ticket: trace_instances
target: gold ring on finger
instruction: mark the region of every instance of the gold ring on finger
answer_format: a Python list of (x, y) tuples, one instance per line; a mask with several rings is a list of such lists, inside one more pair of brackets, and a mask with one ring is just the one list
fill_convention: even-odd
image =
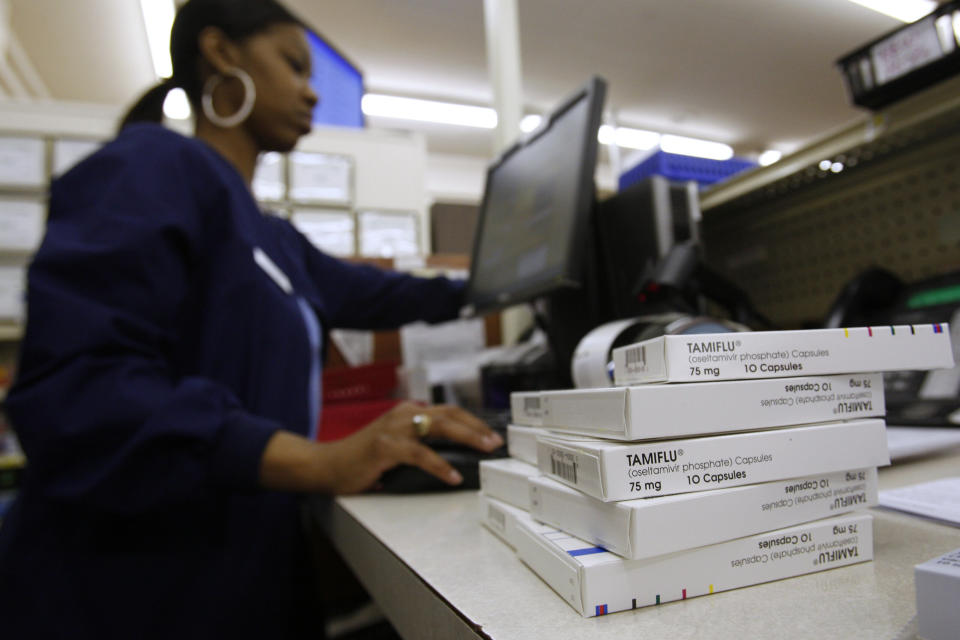
[(429, 414), (421, 413), (413, 415), (412, 422), (415, 431), (418, 438), (424, 438), (429, 434), (433, 420)]

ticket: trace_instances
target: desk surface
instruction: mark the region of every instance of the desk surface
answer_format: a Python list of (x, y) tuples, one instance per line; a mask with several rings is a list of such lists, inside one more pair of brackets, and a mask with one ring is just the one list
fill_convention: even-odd
[[(402, 636), (409, 638), (491, 637), (497, 639), (619, 638), (624, 637), (737, 640), (777, 637), (796, 639), (865, 638), (892, 640), (909, 637), (915, 611), (913, 565), (960, 547), (960, 529), (897, 512), (874, 508), (875, 561), (858, 565), (597, 618), (583, 618), (517, 558), (514, 551), (479, 523), (479, 499), (474, 491), (417, 496), (355, 496), (336, 499), (328, 524), (334, 543)], [(880, 487), (887, 489), (960, 474), (960, 449), (940, 456), (908, 460), (880, 470)]]

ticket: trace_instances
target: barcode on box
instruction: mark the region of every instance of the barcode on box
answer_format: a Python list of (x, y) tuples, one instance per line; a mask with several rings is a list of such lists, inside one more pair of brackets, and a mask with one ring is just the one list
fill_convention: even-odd
[(525, 397), (524, 400), (523, 407), (525, 412), (535, 414), (541, 412), (541, 401), (540, 397)]
[(488, 523), (495, 526), (500, 532), (505, 532), (506, 528), (506, 517), (504, 513), (492, 505), (488, 505), (488, 512), (487, 517)]
[(625, 351), (625, 366), (628, 371), (641, 371), (645, 369), (647, 361), (646, 354), (646, 345), (638, 345), (638, 346), (630, 348)]
[(574, 459), (564, 459), (564, 455), (560, 452), (554, 451), (551, 456), (551, 473), (573, 484), (577, 484), (577, 465)]

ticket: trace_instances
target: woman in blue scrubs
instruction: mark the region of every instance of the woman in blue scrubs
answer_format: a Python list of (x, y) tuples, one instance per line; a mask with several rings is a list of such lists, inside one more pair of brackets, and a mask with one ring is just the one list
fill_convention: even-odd
[[(4, 637), (136, 638), (317, 637), (318, 622), (309, 602), (310, 567), (299, 519), (301, 493), (345, 494), (368, 490), (388, 468), (410, 463), (457, 485), (458, 473), (418, 439), (427, 432), (489, 451), (503, 442), (480, 421), (459, 409), (402, 404), (345, 440), (320, 445), (312, 437), (319, 415), (320, 361), (325, 333), (333, 327), (392, 328), (414, 320), (441, 321), (457, 317), (463, 285), (442, 278), (422, 279), (344, 263), (319, 252), (285, 220), (262, 214), (249, 190), (257, 158), (264, 151), (289, 151), (310, 128), (312, 109), (320, 99), (309, 86), (311, 58), (301, 22), (273, 0), (189, 0), (179, 11), (170, 37), (174, 76), (146, 94), (127, 117), (117, 138), (52, 185), (47, 234), (29, 270), (27, 323), (18, 375), (5, 404), (29, 462), (20, 496), (0, 528), (0, 628)], [(184, 137), (160, 126), (163, 99), (171, 87), (183, 87), (196, 109), (195, 137)]]

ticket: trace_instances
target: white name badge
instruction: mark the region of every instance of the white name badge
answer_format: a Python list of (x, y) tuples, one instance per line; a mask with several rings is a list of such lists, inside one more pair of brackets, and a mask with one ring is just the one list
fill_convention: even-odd
[(293, 294), (293, 289), (290, 280), (286, 275), (269, 257), (260, 247), (253, 248), (253, 258), (257, 265), (287, 294)]

